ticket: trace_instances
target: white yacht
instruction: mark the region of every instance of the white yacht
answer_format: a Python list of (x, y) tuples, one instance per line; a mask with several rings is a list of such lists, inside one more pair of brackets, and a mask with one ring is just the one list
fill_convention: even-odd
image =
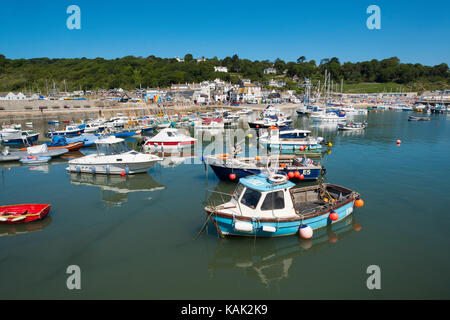
[(68, 162), (69, 166), (67, 170), (72, 172), (111, 174), (131, 174), (147, 172), (157, 161), (163, 160), (163, 158), (153, 155), (141, 153), (135, 151), (128, 148), (124, 140), (113, 136), (102, 139), (96, 140), (97, 152), (80, 158), (74, 159)]
[(341, 112), (328, 112), (323, 111), (319, 112), (315, 112), (311, 113), (310, 118), (312, 121), (319, 122), (339, 122), (343, 121), (344, 122), (346, 121), (346, 117), (345, 113)]

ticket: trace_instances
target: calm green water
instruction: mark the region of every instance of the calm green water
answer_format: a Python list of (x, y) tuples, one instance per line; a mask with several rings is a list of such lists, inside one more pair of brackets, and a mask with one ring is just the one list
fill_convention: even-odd
[[(207, 202), (215, 200), (207, 190), (231, 192), (235, 184), (218, 181), (210, 169), (206, 173), (203, 164), (170, 166), (155, 165), (147, 174), (124, 178), (67, 174), (65, 160), (54, 161), (38, 170), (16, 164), (0, 165), (0, 204), (37, 203), (52, 203), (51, 215), (42, 221), (18, 227), (0, 225), (0, 299), (273, 299), (383, 299), (450, 298), (450, 214), (448, 205), (450, 190), (450, 115), (432, 115), (431, 122), (407, 122), (408, 112), (388, 111), (368, 114), (369, 127), (362, 133), (343, 133), (327, 126), (311, 126), (307, 118), (300, 118), (293, 124), (299, 128), (309, 128), (333, 142), (332, 151), (321, 160), (327, 169), (327, 181), (353, 188), (362, 195), (366, 205), (344, 221), (316, 232), (312, 241), (304, 241), (295, 236), (275, 239), (219, 239), (213, 226), (209, 224), (205, 232), (195, 239), (205, 219), (203, 208)], [(366, 285), (368, 265), (378, 265), (381, 269), (381, 290), (368, 290)], [(70, 264), (81, 267), (81, 290), (68, 290), (66, 269)], [(396, 146), (395, 139), (402, 139), (402, 146)]]

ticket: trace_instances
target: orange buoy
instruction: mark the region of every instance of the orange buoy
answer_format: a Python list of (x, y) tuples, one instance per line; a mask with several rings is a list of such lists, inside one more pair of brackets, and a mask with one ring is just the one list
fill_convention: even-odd
[(305, 147), (304, 146), (300, 146), (300, 151), (304, 151), (305, 149)]
[(124, 172), (125, 171), (121, 172), (121, 174), (119, 175), (124, 176), (127, 174)]
[(358, 207), (363, 207), (364, 203), (365, 202), (361, 199), (357, 199), (355, 202), (355, 206)]
[(286, 164), (280, 164), (280, 167), (285, 168), (286, 166)]
[(337, 212), (334, 211), (330, 213), (329, 218), (333, 221), (334, 221), (338, 220), (339, 216), (338, 216)]
[(256, 156), (255, 158), (258, 162), (260, 160), (260, 156)]
[(236, 178), (236, 174), (232, 173), (229, 175), (229, 177), (231, 180), (235, 180)]
[(300, 174), (299, 179), (302, 180), (304, 179), (304, 175), (302, 174)]
[(293, 178), (294, 176), (294, 174), (291, 170), (288, 174), (289, 179), (290, 178)]
[(295, 171), (294, 174), (294, 175), (296, 178), (300, 178), (300, 172), (299, 171)]

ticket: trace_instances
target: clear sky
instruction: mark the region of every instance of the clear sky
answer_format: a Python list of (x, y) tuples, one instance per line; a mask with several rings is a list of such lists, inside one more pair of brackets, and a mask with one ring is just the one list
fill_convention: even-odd
[[(279, 58), (288, 61), (294, 61), (300, 56), (319, 61), (323, 58), (338, 57), (341, 62), (380, 59), (396, 56), (403, 62), (433, 65), (444, 62), (450, 65), (450, 0), (311, 0), (279, 1), (253, 0), (183, 0), (160, 1), (114, 0), (51, 0), (0, 0), (0, 53), (10, 58), (48, 57), (52, 58), (83, 57), (92, 58), (101, 57), (109, 59), (131, 55), (138, 56), (181, 57), (190, 52), (195, 58), (203, 56), (223, 58), (234, 54), (253, 60), (273, 60)], [(74, 4), (81, 8), (81, 30), (70, 30), (66, 27), (67, 7)], [(366, 13), (367, 7), (374, 4), (381, 8), (381, 30), (368, 30), (366, 20), (371, 15)]]

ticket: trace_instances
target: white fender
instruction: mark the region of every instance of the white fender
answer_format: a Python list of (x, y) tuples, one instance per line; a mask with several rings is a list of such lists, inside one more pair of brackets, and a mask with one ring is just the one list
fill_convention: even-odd
[(235, 230), (243, 232), (251, 232), (253, 231), (253, 227), (252, 223), (240, 221), (236, 221), (234, 227)]
[(262, 231), (267, 232), (273, 233), (276, 232), (276, 227), (272, 226), (264, 225), (262, 227)]

